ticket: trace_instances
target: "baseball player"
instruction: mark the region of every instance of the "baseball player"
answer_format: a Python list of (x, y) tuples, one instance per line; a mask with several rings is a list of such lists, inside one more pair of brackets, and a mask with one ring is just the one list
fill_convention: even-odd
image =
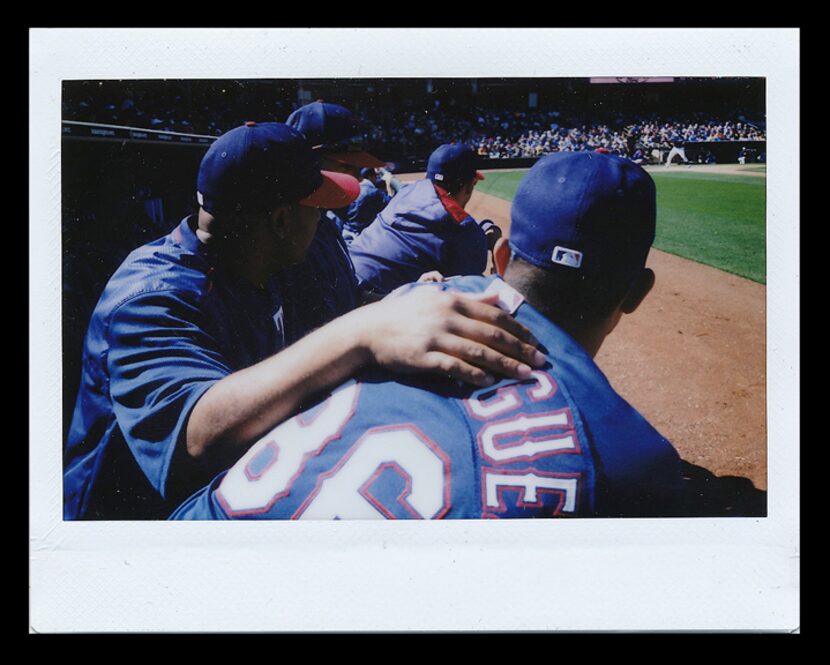
[(402, 291), (438, 289), (497, 294), (501, 306), (539, 336), (548, 363), (524, 380), (505, 380), (485, 389), (468, 389), (438, 378), (396, 381), (383, 371), (370, 371), (339, 386), (327, 399), (268, 433), (234, 466), (184, 503), (172, 516), (176, 519), (397, 519), (660, 516), (677, 515), (683, 505), (680, 460), (674, 448), (644, 418), (615, 392), (592, 358), (623, 315), (635, 311), (654, 283), (654, 272), (644, 267), (655, 229), (655, 187), (648, 173), (628, 160), (609, 155), (563, 152), (541, 158), (520, 184), (512, 208), (511, 239), (497, 242), (496, 257), (501, 277), (466, 276), (439, 283), (407, 286), (386, 300), (395, 300)]
[(630, 158), (634, 163), (639, 165), (643, 165), (647, 163), (647, 158), (645, 153), (641, 145), (637, 144), (636, 148)]
[(685, 154), (685, 142), (682, 137), (675, 133), (672, 136), (671, 141), (672, 147), (667, 156), (665, 165), (666, 169), (670, 166), (675, 156), (679, 156), (687, 165), (690, 163)]
[[(356, 275), (342, 233), (346, 205), (324, 210), (315, 237), (304, 261), (275, 275), (274, 285), (283, 302), (286, 342), (292, 343), (309, 332), (352, 310), (359, 304)], [(350, 111), (342, 106), (317, 101), (299, 108), (288, 117), (286, 123), (305, 135), (325, 171), (343, 173), (359, 179), (360, 168), (382, 167), (385, 163), (361, 149), (359, 141), (360, 128)], [(359, 208), (369, 205), (374, 210), (375, 201), (361, 190), (356, 200), (348, 205), (356, 207), (353, 214), (360, 215)]]
[(486, 269), (488, 245), (484, 230), (464, 209), (471, 197), (476, 183), (485, 178), (477, 169), (477, 155), (471, 146), (460, 144), (443, 144), (433, 152), (428, 161), (426, 178), (404, 188), (349, 247), (360, 288), (371, 297), (387, 294), (399, 286), (417, 280), (420, 275), (434, 270), (446, 276), (480, 274)]
[[(241, 457), (251, 442), (296, 411), (305, 400), (340, 383), (360, 368), (376, 362), (395, 369), (440, 371), (480, 385), (492, 383), (491, 373), (502, 368), (516, 376), (528, 375), (531, 368), (519, 361), (502, 366), (503, 354), (539, 363), (524, 327), (504, 320), (502, 313), (486, 301), (415, 299), (397, 306), (393, 302), (370, 305), (344, 316), (282, 351), (281, 304), (265, 286), (272, 274), (302, 260), (316, 232), (320, 208), (340, 208), (358, 196), (358, 182), (351, 176), (323, 171), (304, 136), (285, 124), (248, 122), (217, 139), (203, 156), (198, 175), (199, 213), (183, 220), (173, 232), (132, 252), (110, 279), (95, 309), (85, 341), (81, 385), (64, 451), (64, 519), (146, 519), (167, 517), (182, 500)], [(481, 346), (495, 335), (501, 339), (492, 351)]]
[[(388, 204), (392, 197), (385, 191), (380, 189), (376, 181), (377, 175), (374, 169), (366, 167), (360, 170), (360, 193), (357, 199), (345, 208), (338, 211), (333, 211), (342, 224), (342, 234), (346, 243), (350, 244), (375, 218)], [(384, 181), (384, 190), (387, 185)]]

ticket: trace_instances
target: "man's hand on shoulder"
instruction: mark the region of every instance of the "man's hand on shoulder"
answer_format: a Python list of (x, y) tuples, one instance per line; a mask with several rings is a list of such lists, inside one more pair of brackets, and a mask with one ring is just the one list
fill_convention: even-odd
[(529, 330), (496, 306), (498, 294), (460, 294), (428, 288), (420, 288), (394, 298), (388, 298), (346, 315), (354, 317), (356, 328), (369, 359), (388, 369), (404, 372), (424, 371), (448, 375), (455, 379), (481, 386), (488, 386), (495, 382), (495, 375), (526, 379), (533, 367), (544, 365), (545, 358), (536, 348), (537, 342)]

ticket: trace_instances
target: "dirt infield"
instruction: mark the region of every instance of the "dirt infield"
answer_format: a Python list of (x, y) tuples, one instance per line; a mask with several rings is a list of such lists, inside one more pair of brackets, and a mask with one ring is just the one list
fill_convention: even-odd
[[(657, 275), (655, 288), (636, 313), (624, 317), (597, 356), (597, 361), (615, 388), (676, 446), (682, 457), (717, 474), (747, 477), (757, 488), (767, 490), (766, 401), (766, 338), (765, 333), (766, 289), (763, 285), (653, 249), (648, 264)], [(509, 202), (477, 191), (466, 210), (477, 219), (490, 218), (509, 234)]]
[(667, 168), (663, 165), (654, 165), (646, 166), (645, 169), (650, 172), (669, 172), (676, 171), (680, 169), (687, 169), (701, 173), (730, 175), (743, 175), (759, 177), (766, 177), (765, 164), (755, 164), (741, 165), (737, 164), (687, 165), (680, 162), (676, 162)]

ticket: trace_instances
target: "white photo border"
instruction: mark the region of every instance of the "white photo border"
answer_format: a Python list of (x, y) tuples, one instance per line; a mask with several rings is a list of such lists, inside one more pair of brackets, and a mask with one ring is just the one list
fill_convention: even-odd
[[(799, 516), (799, 173), (800, 34), (797, 29), (30, 29), (30, 417), (30, 632), (443, 631), (797, 631), (800, 618)], [(63, 79), (176, 78), (519, 77), (658, 76), (764, 76), (767, 80), (768, 149), (767, 194), (767, 371), (769, 512), (767, 518), (537, 521), (265, 523), (62, 522), (60, 149), (61, 85)]]

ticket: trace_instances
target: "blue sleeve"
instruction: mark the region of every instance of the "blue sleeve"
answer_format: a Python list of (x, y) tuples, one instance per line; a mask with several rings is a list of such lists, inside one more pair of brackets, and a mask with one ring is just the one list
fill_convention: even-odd
[(600, 417), (583, 421), (591, 441), (600, 478), (597, 493), (597, 517), (675, 517), (681, 508), (682, 486), (679, 455), (670, 443), (663, 437), (637, 412), (619, 396)]
[(231, 373), (211, 333), (207, 316), (199, 307), (195, 295), (190, 303), (181, 293), (165, 291), (140, 294), (119, 306), (112, 315), (108, 332), (109, 346), (107, 365), (110, 378), (109, 391), (118, 425), (136, 460), (154, 488), (165, 497), (170, 493), (167, 484), (173, 452), (185, 436), (188, 419), (192, 409), (203, 394), (216, 382)]
[(458, 233), (452, 238), (452, 242), (448, 244), (444, 276), (449, 277), (459, 275), (480, 275), (484, 273), (487, 263), (487, 241), (483, 231), (475, 220), (468, 218), (462, 222)]
[(350, 228), (353, 232), (359, 233), (371, 224), (377, 216), (386, 206), (391, 201), (391, 197), (387, 194), (373, 186), (371, 190), (361, 187), (361, 193), (357, 199), (345, 209), (346, 226)]
[(193, 494), (185, 501), (169, 516), (168, 520), (194, 520), (198, 521), (213, 520), (228, 520), (229, 518), (215, 498), (215, 491), (220, 485), (227, 472), (222, 472), (210, 484)]

